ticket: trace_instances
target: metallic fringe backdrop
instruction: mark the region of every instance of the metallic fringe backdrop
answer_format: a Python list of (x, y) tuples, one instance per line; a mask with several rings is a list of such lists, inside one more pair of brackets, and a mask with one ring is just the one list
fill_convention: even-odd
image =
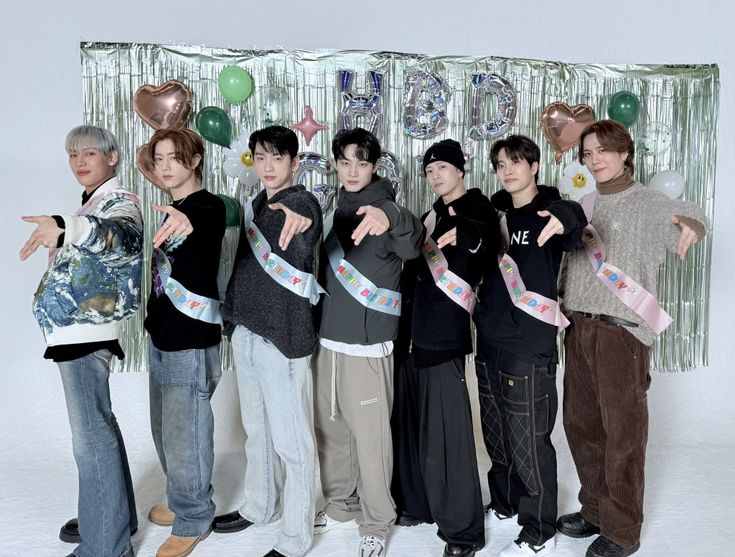
[[(143, 44), (81, 43), (84, 121), (111, 129), (119, 137), (124, 162), (120, 171), (121, 181), (141, 196), (148, 240), (160, 219), (149, 206), (168, 200), (135, 169), (135, 150), (148, 141), (154, 131), (133, 111), (132, 96), (144, 84), (159, 86), (169, 80), (181, 80), (193, 93), (193, 112), (188, 125), (194, 129), (194, 116), (201, 107), (218, 106), (227, 112), (233, 124), (232, 141), (270, 121), (289, 124), (303, 119), (306, 105), (312, 107), (315, 119), (329, 128), (316, 134), (308, 147), (298, 132), (302, 149), (331, 159), (330, 142), (339, 125), (342, 105), (338, 75), (341, 69), (354, 72), (353, 91), (365, 94), (369, 70), (383, 74), (382, 128), (379, 132), (384, 149), (393, 153), (403, 165), (403, 203), (417, 214), (427, 210), (435, 197), (421, 176), (420, 159), (428, 145), (443, 138), (457, 138), (471, 155), (466, 183), (489, 194), (500, 188), (488, 158), (492, 140), (471, 140), (472, 112), (472, 75), (493, 72), (511, 83), (515, 91), (517, 112), (507, 133), (521, 133), (534, 139), (543, 151), (538, 183), (560, 186), (564, 167), (575, 160), (575, 148), (564, 153), (561, 165), (554, 164), (555, 153), (542, 134), (539, 121), (545, 106), (553, 102), (590, 105), (598, 119), (606, 118), (610, 96), (619, 91), (630, 91), (640, 99), (640, 115), (629, 129), (637, 145), (636, 165), (638, 178), (644, 183), (664, 168), (678, 170), (686, 179), (684, 198), (704, 207), (711, 223), (714, 211), (714, 189), (719, 80), (717, 65), (677, 66), (576, 64), (490, 57), (429, 56), (389, 52), (343, 51), (240, 51), (202, 47)], [(653, 368), (663, 370), (686, 370), (707, 364), (711, 242), (709, 238), (694, 247), (683, 265), (670, 254), (660, 274), (659, 299), (674, 320), (651, 351)], [(418, 139), (404, 133), (404, 85), (408, 75), (419, 69), (439, 76), (449, 90), (446, 100), (447, 128), (429, 139)], [(253, 192), (223, 172), (223, 147), (207, 142), (204, 185), (211, 191), (243, 199)], [(252, 95), (240, 105), (230, 105), (218, 91), (217, 78), (226, 65), (237, 65), (249, 71), (255, 81)], [(126, 324), (123, 344), (127, 357), (116, 369), (147, 370), (146, 334), (143, 327), (144, 309)], [(231, 266), (238, 236), (237, 229), (228, 229), (223, 255), (225, 267)], [(305, 182), (312, 188), (316, 180), (336, 186), (336, 177), (306, 173)], [(222, 344), (223, 367), (230, 370), (233, 365), (229, 343)], [(498, 109), (498, 101), (488, 94), (484, 108), (489, 119)], [(150, 291), (150, 275), (144, 274), (144, 300)], [(145, 259), (150, 260), (151, 245), (146, 241)]]

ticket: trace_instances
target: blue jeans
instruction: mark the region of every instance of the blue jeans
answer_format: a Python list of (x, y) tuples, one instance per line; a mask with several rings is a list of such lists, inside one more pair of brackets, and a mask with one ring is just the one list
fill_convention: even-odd
[(269, 341), (241, 326), (237, 326), (232, 337), (232, 344), (239, 390), (241, 415), (247, 438), (245, 443), (246, 465), (244, 483), (245, 500), (239, 511), (242, 516), (256, 524), (269, 523), (282, 518), (277, 530), (278, 537), (275, 549), (288, 557), (301, 557), (308, 552), (312, 544), (315, 507), (315, 474), (316, 458), (313, 425), (313, 388), (309, 357), (288, 359)]
[(137, 517), (131, 477), (123, 439), (115, 417), (112, 411), (109, 387), (109, 365), (112, 355), (108, 350), (100, 350), (81, 358), (58, 363), (65, 395), (68, 414), (72, 435), (74, 457), (78, 468), (79, 484), (78, 511), (79, 531), (83, 541), (74, 551), (75, 557), (119, 557), (133, 554), (130, 538), (130, 530), (137, 527)]
[(210, 399), (221, 376), (221, 368), (218, 345), (205, 349), (194, 349), (168, 352), (159, 350), (149, 341), (149, 380), (151, 428), (154, 442), (162, 468), (167, 478), (167, 497), (169, 509), (175, 514), (172, 535), (188, 537), (200, 536), (209, 530), (215, 513), (211, 480), (214, 460), (213, 441), (214, 422)]

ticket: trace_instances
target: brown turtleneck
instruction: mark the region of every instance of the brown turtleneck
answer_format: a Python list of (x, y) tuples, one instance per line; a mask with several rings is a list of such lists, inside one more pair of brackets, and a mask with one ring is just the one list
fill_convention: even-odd
[(597, 189), (601, 195), (608, 195), (622, 192), (632, 186), (635, 182), (635, 181), (627, 170), (622, 174), (605, 182), (598, 182), (596, 185)]

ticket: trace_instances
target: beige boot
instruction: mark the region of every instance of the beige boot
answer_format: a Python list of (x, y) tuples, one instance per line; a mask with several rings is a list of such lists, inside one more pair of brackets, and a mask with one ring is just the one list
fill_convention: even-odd
[(171, 535), (159, 548), (156, 554), (156, 557), (184, 557), (191, 554), (197, 544), (208, 536), (210, 532), (209, 530), (200, 536), (192, 537), (186, 537)]
[(173, 523), (176, 515), (171, 511), (166, 504), (158, 504), (160, 505), (155, 505), (149, 510), (148, 519), (153, 523), (162, 526), (171, 526)]

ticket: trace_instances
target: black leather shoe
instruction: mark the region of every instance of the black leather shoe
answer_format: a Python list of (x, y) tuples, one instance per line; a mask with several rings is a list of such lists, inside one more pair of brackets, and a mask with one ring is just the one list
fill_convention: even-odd
[(455, 544), (449, 543), (445, 545), (444, 553), (444, 557), (474, 557), (476, 550), (474, 546), (469, 544)]
[(624, 548), (608, 538), (601, 535), (590, 545), (586, 553), (586, 557), (626, 557), (636, 552), (640, 546), (639, 542), (630, 548)]
[(575, 538), (585, 538), (600, 533), (599, 527), (588, 521), (580, 512), (560, 516), (557, 522), (557, 530), (567, 536)]
[(286, 556), (274, 549), (273, 549), (267, 553), (264, 557), (286, 557)]
[(395, 522), (397, 526), (407, 527), (411, 527), (419, 525), (425, 523), (423, 520), (419, 519), (408, 513), (402, 512), (397, 518)]
[[(78, 518), (72, 518), (61, 527), (59, 535), (60, 540), (67, 543), (80, 544), (82, 539), (79, 533), (78, 522)], [(138, 528), (137, 527), (130, 531), (131, 536), (138, 532)]]
[(238, 511), (233, 511), (233, 512), (218, 516), (215, 517), (212, 526), (212, 530), (217, 533), (233, 533), (241, 531), (252, 525), (253, 523), (241, 516)]

